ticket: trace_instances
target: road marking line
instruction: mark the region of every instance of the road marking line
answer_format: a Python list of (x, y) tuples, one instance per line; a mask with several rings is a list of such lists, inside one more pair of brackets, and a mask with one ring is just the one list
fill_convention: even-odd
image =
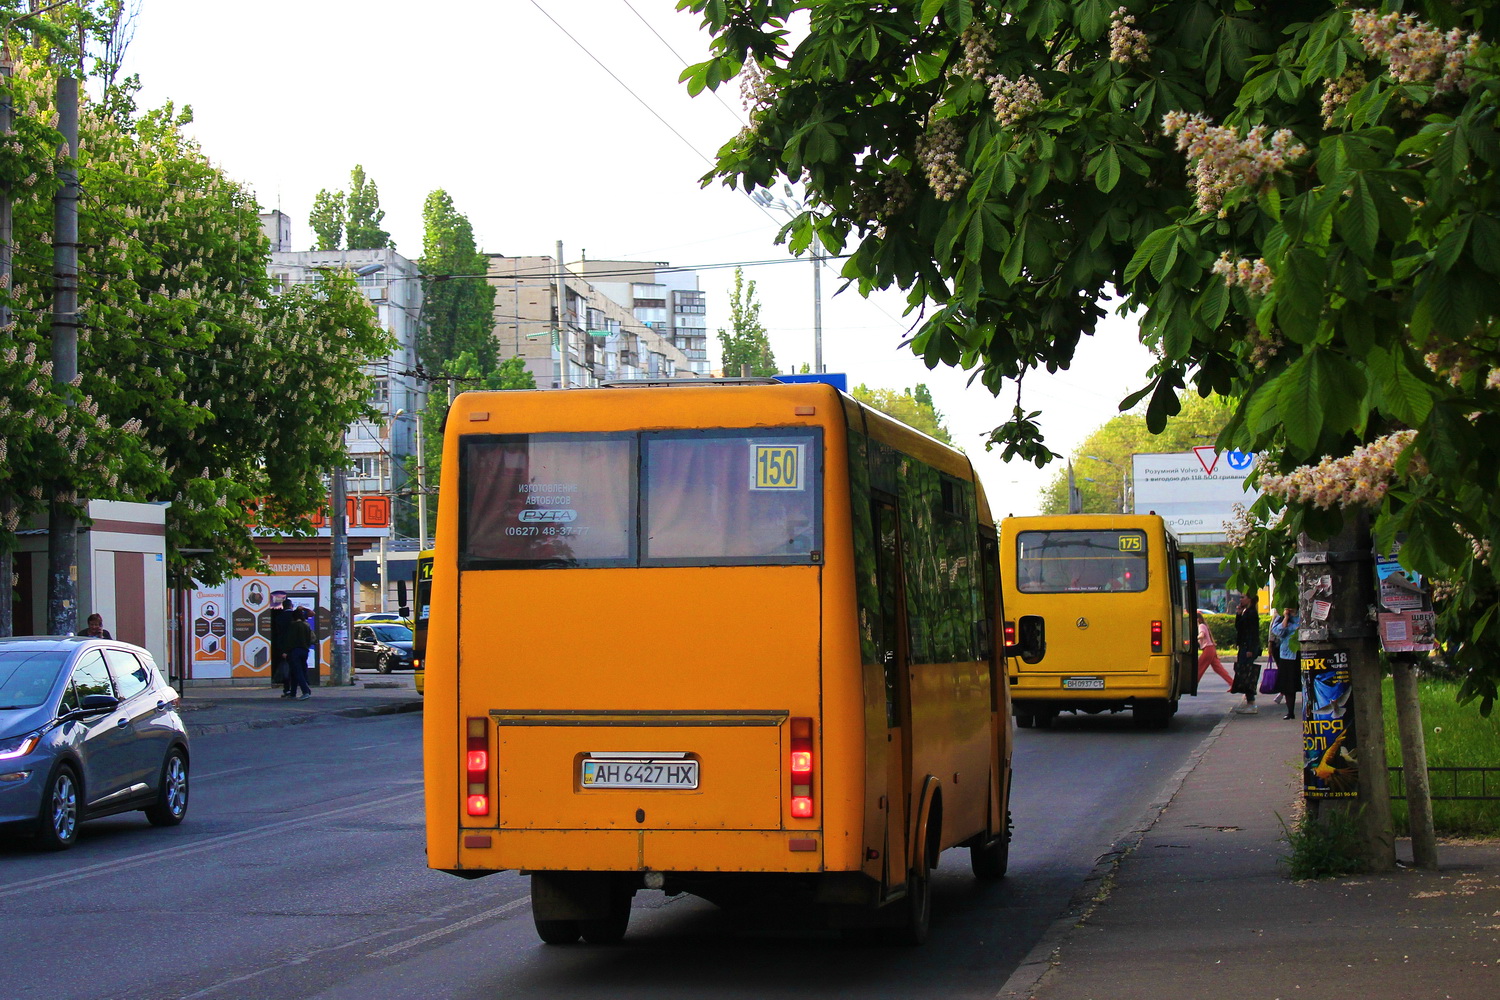
[(447, 926), (367, 954), (371, 958), (384, 958), (405, 950), (425, 943), (436, 938), (465, 929), (476, 924), (508, 913), (524, 906), (529, 906), (529, 897), (523, 897)]
[(199, 781), (252, 770), (263, 769), (256, 766), (244, 766), (246, 767), (233, 768), (205, 774), (190, 774), (190, 781)]
[(278, 833), (323, 822), (329, 819), (382, 807), (388, 807), (424, 794), (423, 788), (369, 802), (320, 812), (315, 815), (281, 821), (250, 829), (211, 837), (126, 858), (102, 862), (66, 872), (40, 876), (0, 886), (0, 898), (5, 898), (33, 890), (59, 886), (94, 877), (101, 872), (118, 872), (157, 861), (164, 858), (185, 856), (215, 849), (225, 845), (263, 838)]

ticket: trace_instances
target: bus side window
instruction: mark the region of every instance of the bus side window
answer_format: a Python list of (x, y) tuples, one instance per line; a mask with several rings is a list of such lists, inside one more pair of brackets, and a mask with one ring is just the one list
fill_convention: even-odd
[(898, 576), (900, 569), (896, 513), (895, 508), (885, 503), (876, 503), (877, 567), (880, 606), (877, 645), (877, 650), (884, 673), (887, 720), (888, 728), (897, 728), (901, 723), (900, 714), (898, 648), (899, 637)]

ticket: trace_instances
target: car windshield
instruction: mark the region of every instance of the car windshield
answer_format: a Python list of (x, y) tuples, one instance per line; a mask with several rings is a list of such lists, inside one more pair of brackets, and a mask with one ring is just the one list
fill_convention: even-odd
[(0, 710), (32, 708), (41, 705), (50, 692), (60, 671), (69, 657), (69, 651), (43, 650), (0, 650)]
[(409, 642), (413, 640), (413, 632), (405, 626), (393, 624), (378, 624), (371, 627), (377, 639), (386, 642)]

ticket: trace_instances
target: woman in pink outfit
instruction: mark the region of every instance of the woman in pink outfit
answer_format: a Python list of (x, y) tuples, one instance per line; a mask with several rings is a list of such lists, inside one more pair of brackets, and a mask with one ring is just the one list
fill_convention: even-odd
[(1198, 677), (1200, 681), (1210, 666), (1229, 684), (1233, 684), (1233, 677), (1226, 669), (1220, 660), (1210, 628), (1200, 611), (1197, 616), (1198, 624), (1198, 644), (1200, 651), (1198, 663)]

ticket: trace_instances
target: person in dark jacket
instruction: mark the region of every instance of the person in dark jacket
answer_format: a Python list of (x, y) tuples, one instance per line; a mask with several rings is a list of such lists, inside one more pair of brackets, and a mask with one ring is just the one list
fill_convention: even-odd
[(273, 684), (280, 684), (283, 688), (283, 695), (289, 697), (293, 694), (289, 680), (289, 669), (287, 661), (291, 628), (293, 621), (293, 606), (289, 598), (284, 598), (281, 604), (271, 610), (271, 629), (270, 642), (271, 664), (271, 680)]
[(85, 630), (79, 634), (86, 636), (107, 639), (112, 639), (111, 633), (104, 628), (102, 615), (98, 613), (92, 613), (87, 617)]
[(300, 607), (293, 610), (293, 621), (289, 631), (288, 642), (288, 687), (282, 697), (295, 697), (301, 701), (312, 697), (307, 675), (308, 656), (315, 641), (312, 630), (307, 621), (308, 615), (306, 609)]
[(1234, 711), (1243, 714), (1257, 714), (1256, 696), (1259, 679), (1258, 659), (1261, 651), (1259, 614), (1253, 595), (1247, 594), (1241, 596), (1235, 616), (1235, 627), (1238, 650), (1234, 671), (1234, 680), (1230, 692), (1242, 694), (1245, 700), (1243, 705), (1235, 707)]

